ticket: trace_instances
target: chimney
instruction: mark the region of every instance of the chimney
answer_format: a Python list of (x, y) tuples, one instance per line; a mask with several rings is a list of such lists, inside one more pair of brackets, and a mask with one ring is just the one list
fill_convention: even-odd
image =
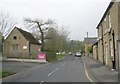
[(87, 39), (88, 37), (88, 31), (87, 33)]

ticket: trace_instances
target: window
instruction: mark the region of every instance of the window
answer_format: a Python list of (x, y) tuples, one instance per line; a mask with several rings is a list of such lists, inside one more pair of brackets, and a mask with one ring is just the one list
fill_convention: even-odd
[(110, 29), (111, 27), (111, 21), (110, 14), (108, 14), (108, 20), (109, 18), (108, 23)]
[(110, 40), (110, 54), (112, 58), (113, 56), (113, 42), (114, 41)]
[(18, 50), (18, 44), (13, 44), (12, 47), (13, 50)]
[(13, 39), (16, 40), (17, 38), (17, 36), (13, 36)]

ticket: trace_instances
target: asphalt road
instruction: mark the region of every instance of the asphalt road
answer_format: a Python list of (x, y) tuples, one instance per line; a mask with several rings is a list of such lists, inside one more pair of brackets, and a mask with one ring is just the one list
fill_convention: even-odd
[(90, 82), (87, 77), (85, 73), (84, 66), (82, 59), (83, 58), (71, 56), (69, 56), (67, 57), (63, 60), (54, 62), (52, 63), (44, 64), (44, 66), (37, 66), (33, 68), (29, 69), (28, 70), (12, 76), (7, 78), (3, 79), (3, 82)]
[(11, 61), (3, 61), (2, 64), (2, 70), (5, 71), (11, 72), (14, 73), (18, 73), (24, 70), (25, 70), (38, 66), (42, 66), (44, 64), (35, 63), (21, 62), (17, 62), (13, 61), (15, 62)]

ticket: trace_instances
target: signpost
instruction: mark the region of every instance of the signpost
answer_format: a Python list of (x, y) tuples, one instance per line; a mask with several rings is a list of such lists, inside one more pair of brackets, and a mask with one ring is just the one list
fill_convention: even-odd
[(41, 53), (39, 54), (38, 55), (38, 61), (39, 59), (41, 63), (46, 63), (46, 54)]

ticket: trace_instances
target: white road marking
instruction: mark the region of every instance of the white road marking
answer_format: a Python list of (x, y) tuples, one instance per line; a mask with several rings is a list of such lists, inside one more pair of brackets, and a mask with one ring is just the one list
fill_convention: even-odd
[(58, 70), (56, 69), (49, 74), (47, 75), (50, 76), (52, 74), (56, 71)]
[(65, 63), (60, 66), (60, 67), (64, 66)]
[(89, 77), (88, 73), (85, 62), (83, 60), (84, 64), (85, 73), (88, 79), (94, 84), (95, 84), (93, 80)]
[(50, 73), (47, 75), (49, 76), (53, 74), (55, 72), (61, 67), (65, 65), (63, 63), (62, 65), (54, 70)]

